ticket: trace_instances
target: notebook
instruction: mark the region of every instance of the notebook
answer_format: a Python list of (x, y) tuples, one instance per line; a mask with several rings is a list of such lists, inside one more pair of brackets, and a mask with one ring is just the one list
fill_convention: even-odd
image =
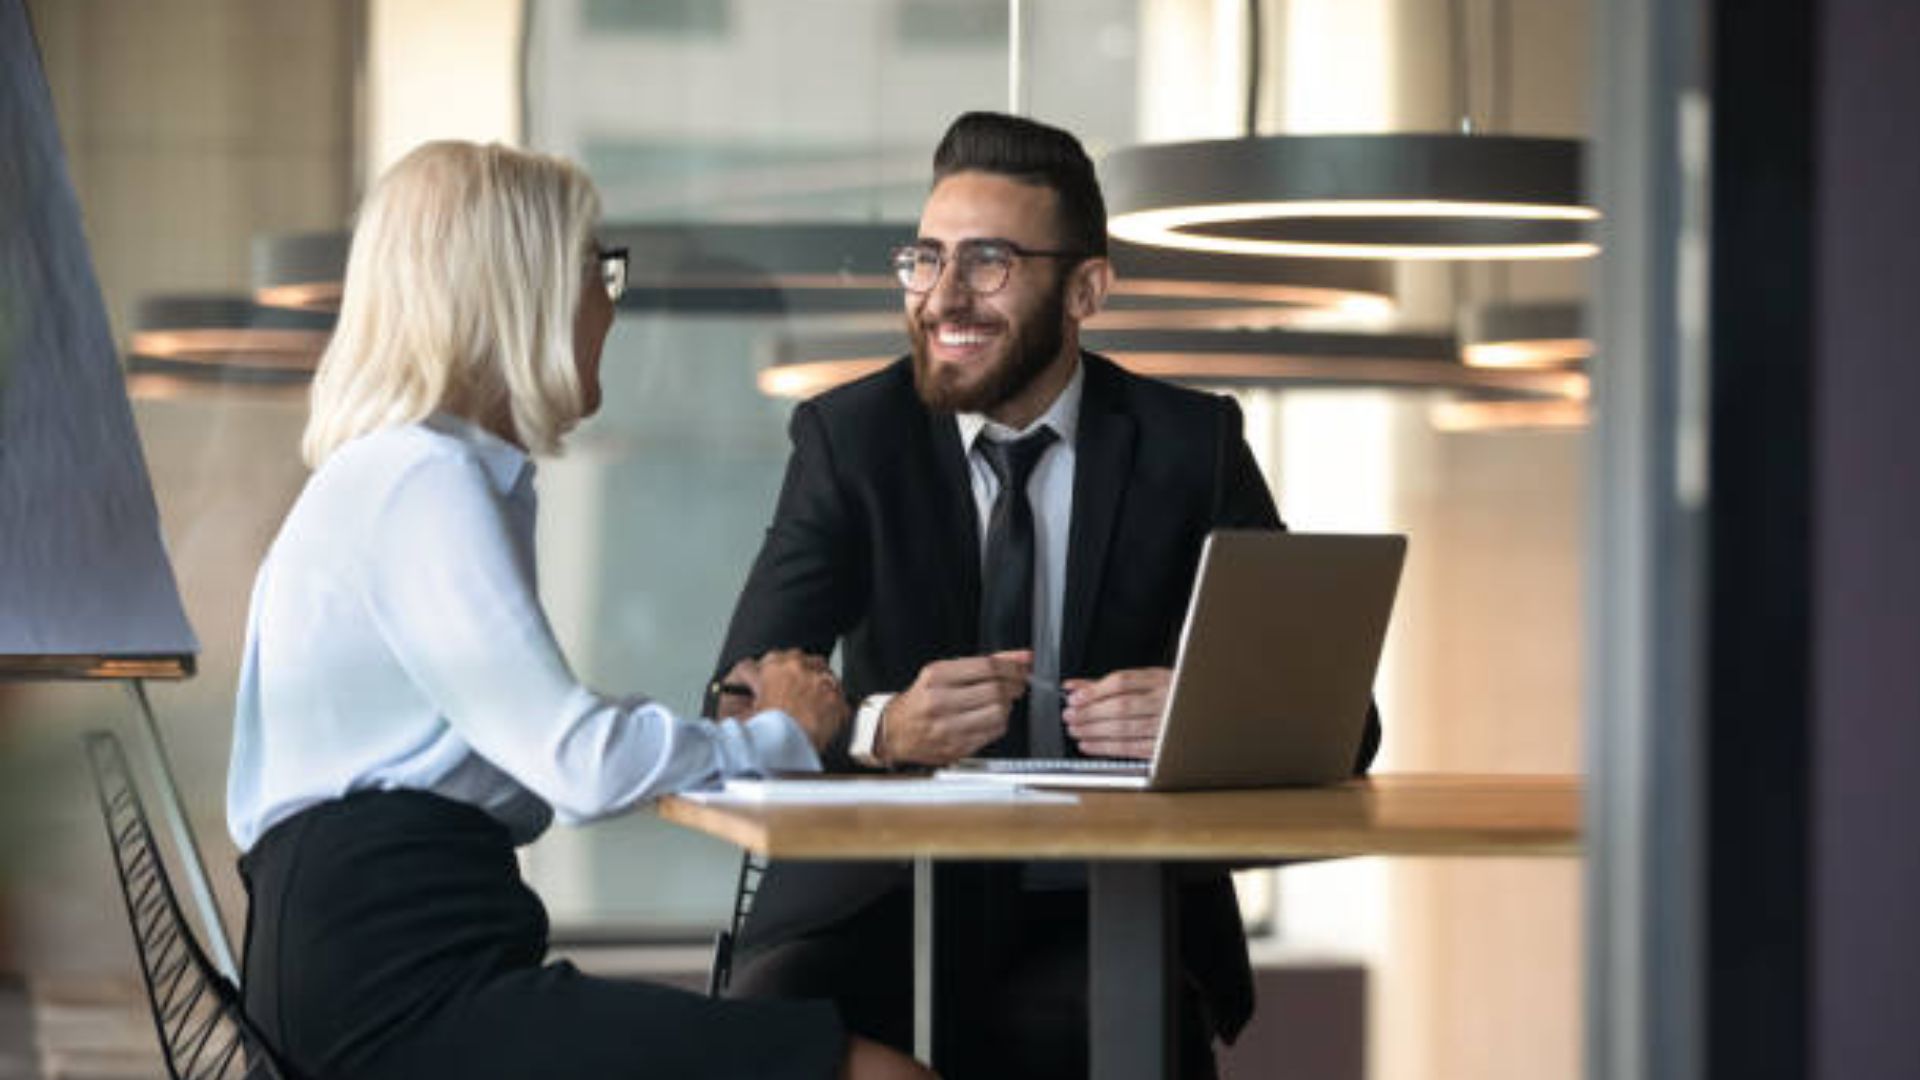
[(1399, 535), (1311, 534), (1259, 531), (1215, 531), (1203, 548), (1155, 751), (1150, 762), (1097, 759), (965, 759), (934, 774), (940, 779), (999, 782), (1033, 786), (1170, 790), (1327, 784), (1349, 778), (1364, 734), (1372, 687), (1405, 557), (1406, 537)]

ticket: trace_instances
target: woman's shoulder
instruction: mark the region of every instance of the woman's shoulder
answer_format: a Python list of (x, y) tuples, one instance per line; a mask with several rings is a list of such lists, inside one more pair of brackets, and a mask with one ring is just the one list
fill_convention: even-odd
[(400, 487), (487, 485), (488, 473), (480, 450), (456, 434), (423, 422), (381, 428), (354, 439), (338, 448), (322, 465), (311, 481), (317, 490), (351, 491), (357, 501), (378, 503), (384, 495)]
[(416, 466), (481, 464), (481, 450), (455, 430), (428, 420), (389, 426), (359, 436), (342, 445), (325, 463), (322, 470), (337, 467), (336, 471), (398, 473)]

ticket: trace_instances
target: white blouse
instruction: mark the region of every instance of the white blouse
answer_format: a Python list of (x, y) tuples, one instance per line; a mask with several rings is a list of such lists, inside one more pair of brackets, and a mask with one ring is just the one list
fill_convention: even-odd
[(610, 815), (660, 795), (772, 770), (818, 770), (820, 761), (797, 723), (780, 710), (766, 710), (742, 722), (683, 719), (645, 697), (606, 698), (580, 685), (566, 664), (540, 604), (535, 584), (533, 464), (523, 451), (465, 421), (438, 414), (421, 423), (378, 431), (339, 447), (310, 478), (263, 562), (254, 586), (237, 700), (227, 808), (230, 833), (244, 853), (272, 826), (311, 805), (361, 790), (419, 789), (479, 807), (507, 826), (518, 844), (534, 839), (555, 816), (572, 823)]

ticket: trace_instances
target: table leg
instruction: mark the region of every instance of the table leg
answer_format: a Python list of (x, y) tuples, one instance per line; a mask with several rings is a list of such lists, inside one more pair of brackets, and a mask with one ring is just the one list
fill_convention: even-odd
[(913, 973), (914, 1055), (921, 1063), (931, 1065), (933, 1054), (933, 1032), (934, 876), (932, 859), (923, 856), (914, 858), (913, 913)]
[(1090, 864), (1089, 990), (1091, 1075), (1106, 1080), (1143, 1080), (1173, 1076), (1177, 1058), (1178, 891), (1170, 885), (1171, 868), (1159, 862), (1096, 862)]

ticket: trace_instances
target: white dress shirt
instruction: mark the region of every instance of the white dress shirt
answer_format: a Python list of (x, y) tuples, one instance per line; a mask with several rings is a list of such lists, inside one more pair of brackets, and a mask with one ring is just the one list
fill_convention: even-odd
[[(1077, 364), (1073, 375), (1044, 414), (1019, 432), (977, 413), (957, 413), (956, 422), (968, 464), (981, 541), (980, 560), (985, 574), (985, 539), (1000, 481), (982, 456), (972, 451), (983, 433), (995, 439), (1016, 439), (1044, 426), (1053, 428), (1058, 440), (1045, 449), (1028, 479), (1028, 495), (1034, 518), (1036, 547), (1032, 644), (1035, 678), (1056, 686), (1059, 681), (1059, 652), (1076, 457), (1075, 441), (1084, 385), (1084, 364)], [(1040, 757), (1065, 757), (1065, 736), (1059, 719), (1062, 703), (1057, 693), (1029, 688), (1028, 728), (1039, 736)], [(865, 697), (851, 724), (850, 753), (854, 760), (873, 767), (884, 764), (877, 753), (881, 718), (894, 693), (879, 693)]]
[[(1084, 378), (1084, 365), (1076, 364), (1075, 373), (1045, 413), (1023, 429), (1015, 430), (974, 412), (955, 417), (969, 466), (981, 540), (982, 573), (985, 577), (985, 542), (993, 505), (999, 493), (999, 480), (983, 455), (973, 451), (982, 437), (1000, 441), (1015, 440), (1048, 426), (1058, 438), (1043, 451), (1028, 480), (1027, 491), (1035, 527), (1032, 642), (1034, 679), (1057, 687), (1060, 678), (1059, 653), (1076, 457), (1075, 442)], [(1060, 696), (1049, 689), (1029, 688), (1028, 721), (1040, 757), (1065, 757)]]
[[(1076, 436), (1083, 391), (1084, 364), (1076, 363), (1075, 373), (1044, 414), (1018, 431), (977, 414), (959, 414), (957, 422), (969, 465), (978, 518), (983, 580), (987, 569), (985, 545), (993, 504), (999, 493), (1000, 482), (983, 455), (973, 452), (980, 439), (1015, 440), (1048, 426), (1058, 438), (1044, 450), (1028, 480), (1027, 491), (1035, 526), (1034, 608), (1032, 640), (1034, 680), (1059, 685), (1059, 654), (1076, 457)], [(1027, 717), (1032, 757), (1060, 758), (1067, 757), (1059, 693), (1030, 684)], [(1021, 866), (1020, 881), (1028, 891), (1047, 891), (1086, 887), (1085, 868), (1073, 863), (1035, 862)]]
[(438, 414), (422, 423), (372, 432), (337, 449), (310, 478), (263, 562), (254, 587), (238, 692), (228, 792), (228, 828), (244, 853), (274, 824), (314, 804), (361, 790), (420, 789), (478, 807), (507, 826), (518, 844), (534, 839), (555, 817), (575, 823), (609, 815), (660, 795), (775, 769), (819, 769), (818, 758), (797, 722), (772, 709), (741, 722), (683, 719), (644, 697), (607, 698), (579, 684), (561, 653), (537, 596), (534, 574), (534, 465), (523, 451), (465, 421)]

